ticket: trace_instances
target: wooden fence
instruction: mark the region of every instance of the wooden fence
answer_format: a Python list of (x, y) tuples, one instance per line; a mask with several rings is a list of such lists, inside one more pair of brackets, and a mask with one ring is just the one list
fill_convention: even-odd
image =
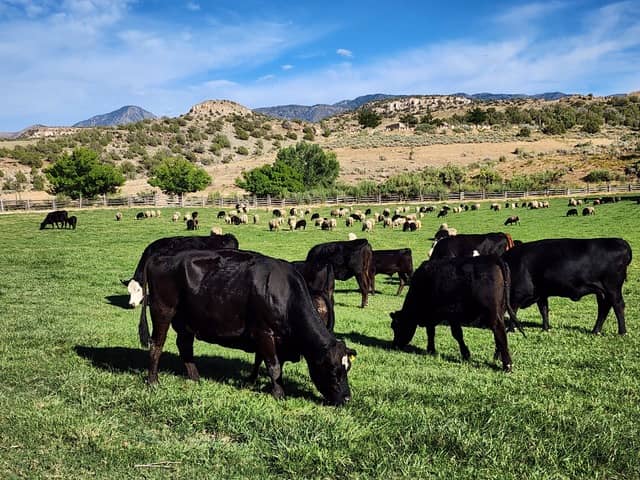
[(247, 196), (222, 197), (190, 196), (172, 196), (161, 194), (151, 194), (113, 197), (105, 196), (92, 199), (62, 200), (54, 198), (43, 200), (0, 199), (0, 213), (20, 211), (36, 211), (64, 209), (100, 208), (191, 207), (212, 207), (227, 208), (242, 203), (255, 208), (262, 207), (281, 207), (305, 205), (370, 204), (390, 204), (436, 202), (446, 201), (515, 200), (540, 198), (624, 194), (640, 192), (640, 183), (590, 186), (583, 188), (558, 188), (539, 191), (468, 192), (461, 191), (436, 194), (431, 193), (409, 196), (397, 194), (382, 194), (367, 196), (304, 197), (282, 198)]

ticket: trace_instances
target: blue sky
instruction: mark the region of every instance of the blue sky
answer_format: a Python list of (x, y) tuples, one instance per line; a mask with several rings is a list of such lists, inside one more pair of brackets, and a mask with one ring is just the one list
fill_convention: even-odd
[(133, 103), (160, 115), (175, 116), (185, 112), (194, 104), (207, 99), (231, 99), (252, 108), (291, 103), (330, 103), (371, 93), (408, 94), (440, 94), (457, 92), (534, 93), (557, 91), (602, 95), (640, 90), (640, 5), (638, 1), (607, 2), (568, 0), (529, 2), (482, 1), (290, 2), (175, 0), (0, 0), (0, 131), (15, 131), (31, 124), (66, 125)]

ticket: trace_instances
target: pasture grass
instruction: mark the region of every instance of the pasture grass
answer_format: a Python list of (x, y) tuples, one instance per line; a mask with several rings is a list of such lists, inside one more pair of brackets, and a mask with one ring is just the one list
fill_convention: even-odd
[[(376, 277), (378, 293), (363, 310), (354, 280), (336, 283), (336, 334), (359, 352), (349, 377), (353, 399), (345, 408), (325, 407), (310, 379), (305, 362), (286, 364), (284, 374), (286, 401), (276, 401), (268, 394), (269, 384), (264, 370), (256, 387), (247, 385), (252, 355), (196, 341), (195, 352), (202, 379), (198, 384), (186, 380), (171, 331), (160, 365), (160, 386), (152, 389), (144, 385), (148, 353), (137, 344), (138, 311), (126, 308), (126, 290), (118, 280), (131, 277), (144, 246), (159, 237), (186, 234), (184, 224), (169, 221), (174, 210), (163, 209), (163, 217), (134, 221), (136, 210), (124, 210), (124, 220), (115, 223), (113, 210), (79, 210), (77, 230), (38, 229), (43, 213), (0, 215), (1, 246), (0, 257), (0, 478), (328, 478), (613, 479), (640, 478), (639, 268), (633, 260), (624, 289), (629, 334), (620, 338), (611, 313), (600, 337), (588, 334), (596, 319), (595, 299), (551, 299), (550, 332), (542, 332), (536, 307), (519, 311), (528, 336), (509, 335), (514, 371), (505, 375), (492, 360), (493, 340), (489, 330), (465, 327), (464, 335), (473, 357), (464, 363), (446, 325), (436, 328), (437, 356), (425, 355), (425, 330), (418, 330), (410, 352), (392, 350), (389, 312), (400, 308), (406, 291), (396, 298), (397, 278)], [(446, 222), (462, 233), (507, 231), (522, 241), (554, 237), (621, 236), (640, 252), (639, 207), (630, 201), (597, 207), (597, 216), (565, 218), (566, 200), (556, 199), (548, 210), (489, 211), (486, 203), (480, 211), (447, 216)], [(227, 226), (215, 218), (218, 209), (199, 209), (203, 235), (214, 224), (238, 236), (241, 247), (288, 260), (303, 259), (311, 245), (347, 237), (348, 230), (367, 237), (375, 249), (412, 247), (415, 267), (425, 258), (439, 221), (433, 214), (423, 219), (423, 230), (413, 233), (377, 228), (367, 235), (340, 222), (336, 231), (268, 232), (268, 213), (261, 211), (261, 225)], [(502, 227), (504, 218), (514, 213), (520, 215), (522, 226)]]

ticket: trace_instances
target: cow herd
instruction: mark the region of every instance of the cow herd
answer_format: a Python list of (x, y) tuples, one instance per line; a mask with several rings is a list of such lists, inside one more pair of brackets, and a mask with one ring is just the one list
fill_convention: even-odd
[[(355, 277), (361, 296), (361, 308), (367, 307), (369, 295), (375, 294), (375, 274), (399, 274), (400, 282), (397, 294), (408, 284), (409, 290), (399, 311), (391, 312), (392, 347), (404, 348), (412, 339), (419, 325), (427, 329), (427, 353), (435, 353), (435, 325), (447, 321), (464, 360), (471, 354), (463, 339), (462, 325), (481, 324), (493, 332), (496, 359), (500, 358), (504, 371), (511, 371), (512, 365), (506, 332), (515, 328), (523, 331), (516, 314), (518, 310), (537, 303), (542, 319), (542, 329), (549, 329), (548, 298), (554, 296), (578, 300), (588, 294), (596, 294), (598, 310), (592, 333), (599, 333), (610, 310), (614, 310), (620, 335), (626, 333), (622, 287), (631, 258), (631, 248), (625, 240), (616, 238), (542, 240), (524, 243), (513, 239), (509, 233), (459, 234), (443, 224), (427, 260), (414, 271), (411, 249), (374, 250), (366, 239), (327, 242), (312, 246), (304, 260), (290, 262), (239, 249), (239, 243), (232, 234), (203, 237), (173, 237), (156, 240), (145, 248), (132, 278), (123, 282), (128, 288), (131, 306), (143, 305), (139, 325), (139, 336), (142, 344), (150, 347), (149, 383), (157, 383), (159, 362), (170, 324), (176, 332), (178, 349), (190, 379), (199, 379), (193, 356), (194, 339), (255, 353), (254, 367), (250, 379), (255, 382), (263, 362), (271, 382), (273, 397), (283, 398), (282, 367), (286, 361), (306, 360), (312, 381), (327, 403), (333, 405), (343, 405), (351, 396), (347, 377), (356, 353), (333, 334), (335, 281)], [(147, 307), (150, 313), (152, 328), (151, 335), (147, 323)]]

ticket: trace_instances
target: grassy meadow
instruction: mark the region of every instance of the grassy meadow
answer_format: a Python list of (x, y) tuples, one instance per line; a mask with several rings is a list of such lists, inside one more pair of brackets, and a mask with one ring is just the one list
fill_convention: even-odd
[[(514, 364), (513, 374), (504, 374), (493, 360), (493, 338), (489, 330), (465, 327), (464, 335), (473, 357), (464, 363), (447, 326), (437, 327), (437, 356), (425, 355), (425, 329), (418, 330), (410, 352), (392, 350), (389, 312), (400, 308), (407, 289), (397, 298), (397, 278), (376, 277), (379, 291), (362, 310), (355, 280), (336, 283), (336, 334), (359, 353), (349, 376), (353, 400), (343, 408), (325, 407), (310, 379), (305, 361), (284, 365), (285, 401), (272, 399), (264, 366), (257, 386), (247, 386), (253, 355), (196, 341), (195, 353), (202, 380), (197, 384), (186, 379), (171, 330), (160, 365), (160, 385), (152, 390), (145, 383), (148, 353), (138, 345), (137, 325), (140, 311), (127, 308), (127, 294), (119, 279), (131, 277), (144, 246), (159, 237), (186, 234), (184, 223), (171, 223), (172, 209), (162, 210), (162, 217), (134, 221), (136, 210), (123, 210), (124, 220), (116, 223), (113, 210), (78, 210), (78, 230), (38, 229), (44, 213), (0, 215), (0, 478), (309, 478), (640, 479), (640, 249), (640, 206), (629, 200), (598, 207), (595, 217), (565, 217), (567, 199), (554, 199), (550, 209), (491, 212), (487, 202), (480, 211), (447, 216), (446, 221), (461, 233), (509, 231), (515, 239), (528, 241), (542, 238), (620, 236), (630, 242), (635, 254), (624, 289), (629, 334), (620, 338), (612, 311), (600, 337), (589, 334), (597, 314), (593, 295), (578, 302), (555, 298), (550, 301), (551, 332), (543, 332), (537, 307), (519, 311), (528, 336), (509, 334), (509, 345)], [(367, 237), (375, 249), (412, 247), (415, 268), (425, 259), (439, 221), (433, 213), (423, 219), (423, 230), (412, 233), (381, 228), (367, 234), (345, 227), (343, 219), (333, 233), (317, 230), (268, 232), (267, 222), (271, 215), (262, 209), (260, 225), (227, 226), (215, 218), (218, 209), (199, 209), (202, 235), (214, 224), (237, 236), (241, 247), (288, 260), (304, 259), (309, 248), (323, 241), (346, 240), (348, 231)], [(506, 216), (518, 213), (522, 225), (503, 227)], [(313, 209), (327, 216), (329, 208)]]

